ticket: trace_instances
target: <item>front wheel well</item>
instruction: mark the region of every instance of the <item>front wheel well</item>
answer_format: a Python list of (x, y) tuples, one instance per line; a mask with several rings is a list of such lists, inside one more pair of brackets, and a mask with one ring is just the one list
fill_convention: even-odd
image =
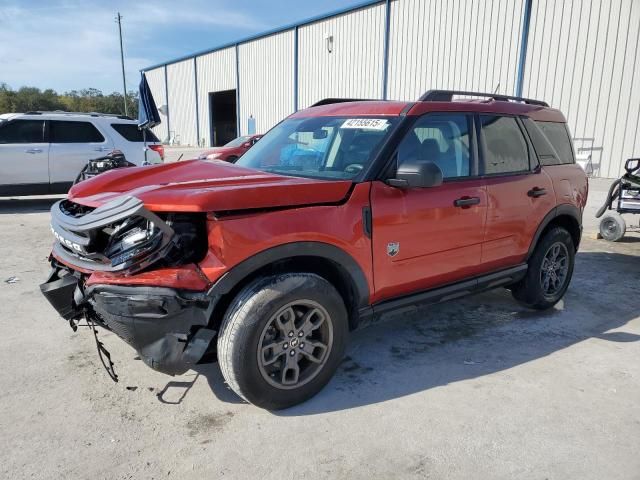
[(337, 289), (343, 300), (349, 316), (349, 326), (351, 331), (358, 325), (358, 293), (355, 285), (348, 272), (341, 265), (324, 257), (308, 256), (296, 256), (276, 261), (261, 267), (247, 275), (219, 299), (212, 313), (212, 321), (211, 328), (218, 329), (227, 310), (232, 301), (244, 287), (257, 278), (286, 273), (313, 273), (323, 278), (329, 282)]

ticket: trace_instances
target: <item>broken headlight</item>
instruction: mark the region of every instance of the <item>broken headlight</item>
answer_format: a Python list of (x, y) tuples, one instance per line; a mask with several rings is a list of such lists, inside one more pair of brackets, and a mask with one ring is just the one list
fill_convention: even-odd
[(66, 200), (56, 203), (52, 208), (52, 218), (51, 227), (58, 242), (54, 246), (54, 255), (64, 262), (94, 271), (122, 271), (129, 274), (138, 272), (152, 265), (180, 265), (199, 261), (206, 255), (207, 247), (206, 217), (204, 214), (180, 213), (157, 214), (146, 209), (141, 201), (134, 197), (121, 197), (94, 209), (83, 207)]
[(157, 249), (162, 242), (163, 235), (163, 231), (159, 228), (151, 221), (143, 217), (134, 217), (125, 220), (114, 228), (110, 233), (108, 229), (104, 229), (105, 233), (110, 234), (108, 242), (104, 251), (104, 255), (111, 261), (113, 268), (141, 257)]

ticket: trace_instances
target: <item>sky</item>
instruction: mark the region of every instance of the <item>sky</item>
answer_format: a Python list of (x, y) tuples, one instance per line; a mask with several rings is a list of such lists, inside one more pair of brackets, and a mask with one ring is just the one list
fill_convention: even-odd
[(0, 83), (6, 83), (14, 89), (24, 86), (34, 86), (42, 89), (51, 88), (59, 92), (95, 87), (106, 93), (122, 90), (118, 29), (114, 19), (118, 11), (123, 15), (122, 21), (127, 89), (137, 90), (140, 69), (177, 57), (243, 38), (264, 31), (362, 2), (357, 0), (135, 0), (0, 0)]

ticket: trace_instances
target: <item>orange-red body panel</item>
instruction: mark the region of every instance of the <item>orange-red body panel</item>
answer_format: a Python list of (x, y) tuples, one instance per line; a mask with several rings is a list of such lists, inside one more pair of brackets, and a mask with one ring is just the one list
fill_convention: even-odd
[(221, 161), (207, 161), (194, 160), (153, 166), (137, 167), (109, 171), (75, 185), (69, 192), (69, 199), (87, 206), (97, 207), (125, 193), (142, 200), (147, 208), (156, 212), (205, 212), (264, 208), (338, 202), (344, 199), (352, 185), (351, 180), (324, 181), (265, 173)]
[[(543, 219), (555, 206), (555, 197), (551, 180), (542, 169), (537, 173), (491, 177), (486, 178), (488, 201), (487, 217), (482, 256), (482, 270), (494, 270), (511, 266), (523, 262), (527, 254), (532, 240), (538, 227)], [(546, 195), (535, 198), (529, 196), (528, 192), (536, 187), (543, 188), (547, 191)]]
[(203, 272), (212, 282), (218, 279), (224, 272), (255, 254), (276, 246), (288, 243), (310, 241), (327, 243), (335, 246), (346, 252), (358, 263), (368, 281), (370, 291), (374, 290), (371, 263), (371, 242), (363, 233), (362, 208), (369, 205), (369, 183), (356, 184), (348, 201), (344, 204), (332, 206), (316, 206), (267, 212), (256, 215), (241, 215), (208, 221), (208, 239), (210, 248), (206, 257), (199, 265)]
[[(377, 301), (430, 288), (440, 284), (450, 283), (479, 273), (487, 200), (486, 190), (482, 178), (464, 181), (447, 183), (435, 188), (396, 189), (378, 181), (373, 182), (371, 197), (373, 216), (373, 255), (376, 289), (373, 300)], [(454, 201), (462, 197), (477, 197), (481, 200), (478, 205), (463, 208), (454, 206)], [(398, 253), (392, 257), (388, 252), (393, 243), (398, 245)]]
[(208, 288), (211, 283), (199, 268), (195, 264), (182, 265), (184, 266), (165, 268), (160, 268), (143, 272), (135, 275), (130, 276), (114, 273), (95, 272), (91, 274), (87, 280), (86, 285), (89, 286), (99, 284), (126, 285), (154, 286), (161, 287), (176, 288), (184, 290), (202, 291)]

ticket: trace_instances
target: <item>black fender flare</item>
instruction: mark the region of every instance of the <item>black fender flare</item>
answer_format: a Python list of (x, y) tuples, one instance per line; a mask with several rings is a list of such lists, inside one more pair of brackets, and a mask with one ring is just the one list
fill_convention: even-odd
[(214, 283), (208, 292), (209, 296), (220, 296), (228, 293), (251, 274), (262, 268), (281, 260), (297, 257), (314, 257), (331, 261), (348, 276), (355, 290), (355, 299), (357, 308), (363, 308), (369, 305), (369, 286), (365, 275), (361, 267), (351, 255), (334, 245), (322, 242), (308, 241), (299, 241), (284, 244), (261, 251), (233, 267)]
[[(569, 216), (576, 220), (579, 226), (581, 234), (582, 228), (582, 211), (577, 207), (570, 204), (560, 204), (547, 213), (547, 214), (540, 223), (532, 240), (527, 255), (527, 260), (531, 257), (541, 235), (548, 225), (555, 219), (561, 216)], [(579, 237), (578, 242), (579, 244)]]

